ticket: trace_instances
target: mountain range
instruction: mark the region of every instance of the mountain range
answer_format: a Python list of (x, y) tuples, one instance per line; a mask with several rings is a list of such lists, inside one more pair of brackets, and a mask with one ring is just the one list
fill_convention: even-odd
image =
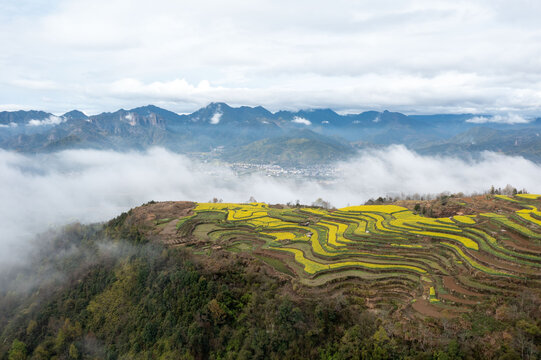
[(65, 149), (82, 148), (125, 150), (142, 150), (154, 146), (162, 146), (172, 151), (227, 161), (259, 163), (273, 163), (288, 166), (300, 166), (345, 159), (361, 149), (385, 146), (392, 144), (404, 144), (409, 148), (424, 154), (469, 155), (488, 150), (513, 155), (520, 155), (536, 162), (541, 162), (541, 118), (524, 121), (502, 121), (500, 117), (489, 115), (460, 114), (412, 115), (386, 111), (369, 111), (356, 114), (341, 115), (330, 109), (320, 109), (271, 112), (262, 107), (232, 107), (224, 103), (213, 103), (190, 114), (179, 114), (152, 105), (89, 116), (78, 110), (74, 110), (59, 116), (43, 111), (0, 111), (0, 148), (27, 153), (51, 152)]

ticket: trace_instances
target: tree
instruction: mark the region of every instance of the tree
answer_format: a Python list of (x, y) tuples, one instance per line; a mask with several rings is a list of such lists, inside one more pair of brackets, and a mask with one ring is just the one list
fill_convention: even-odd
[(318, 198), (314, 203), (313, 201), (312, 206), (315, 206), (320, 207), (325, 209), (329, 209), (333, 207), (332, 206), (330, 202), (326, 201), (321, 198)]
[(378, 330), (374, 333), (371, 339), (372, 347), (370, 355), (369, 353), (369, 358), (374, 359), (384, 359), (391, 358), (394, 350), (394, 345), (388, 335), (385, 329), (381, 325)]
[(73, 359), (78, 359), (79, 357), (79, 352), (77, 348), (74, 343), (71, 343), (70, 347), (69, 348), (69, 357)]
[(27, 358), (27, 352), (25, 343), (22, 342), (16, 339), (15, 339), (12, 344), (10, 351), (9, 349), (8, 358), (10, 360), (23, 360)]
[(508, 195), (509, 196), (515, 194), (516, 194), (516, 189), (512, 186), (513, 185), (507, 184), (505, 188), (501, 191), (504, 195)]
[(340, 358), (345, 359), (360, 359), (363, 351), (364, 340), (365, 340), (361, 334), (361, 327), (358, 325), (354, 325), (354, 326), (346, 330), (343, 336), (340, 341), (339, 352)]
[(208, 308), (212, 317), (217, 324), (222, 323), (225, 319), (227, 315), (223, 308), (223, 307), (216, 299), (212, 299), (208, 304)]

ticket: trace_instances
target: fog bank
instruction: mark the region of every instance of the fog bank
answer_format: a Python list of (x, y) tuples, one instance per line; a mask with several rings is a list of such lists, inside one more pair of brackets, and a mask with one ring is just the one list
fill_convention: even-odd
[(252, 196), (259, 201), (274, 203), (284, 203), (297, 200), (308, 205), (320, 197), (337, 207), (362, 203), (371, 198), (387, 195), (440, 193), (444, 191), (469, 193), (487, 190), (492, 185), (503, 187), (508, 184), (534, 192), (541, 192), (541, 166), (519, 157), (512, 157), (486, 152), (479, 159), (467, 161), (455, 158), (422, 156), (408, 150), (402, 146), (392, 146), (385, 149), (361, 152), (353, 161), (337, 164), (340, 174), (333, 184), (323, 185), (314, 180), (297, 181), (254, 175), (240, 177), (225, 167), (215, 167), (193, 161), (184, 156), (158, 148), (143, 152), (122, 153), (110, 151), (86, 150), (70, 150), (51, 154), (30, 156), (0, 150), (0, 262), (5, 265), (17, 261), (33, 235), (50, 227), (77, 221), (86, 223), (107, 220), (130, 208), (151, 201), (179, 200), (206, 201), (216, 197), (228, 202), (245, 202)]

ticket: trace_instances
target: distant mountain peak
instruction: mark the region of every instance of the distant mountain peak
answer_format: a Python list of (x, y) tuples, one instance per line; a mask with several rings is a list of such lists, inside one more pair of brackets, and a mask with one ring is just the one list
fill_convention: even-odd
[(227, 103), (221, 102), (212, 102), (206, 106), (205, 109), (231, 109), (231, 108)]
[(88, 116), (82, 112), (78, 110), (73, 110), (68, 112), (61, 116), (69, 120), (87, 120), (88, 118)]
[(128, 111), (133, 112), (139, 113), (143, 112), (152, 112), (165, 111), (169, 111), (159, 107), (152, 104), (148, 104), (148, 105), (135, 108), (134, 108)]

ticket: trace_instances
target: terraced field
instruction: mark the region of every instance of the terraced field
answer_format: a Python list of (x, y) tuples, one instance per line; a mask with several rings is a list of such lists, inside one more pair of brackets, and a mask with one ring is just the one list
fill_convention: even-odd
[(499, 196), (490, 200), (503, 205), (513, 203), (517, 210), (437, 218), (423, 217), (403, 207), (392, 205), (374, 205), (356, 206), (330, 211), (319, 208), (270, 206), (263, 203), (238, 204), (218, 203), (197, 203), (190, 216), (179, 219), (155, 220), (162, 225), (165, 221), (176, 225), (176, 238), (169, 244), (189, 246), (202, 255), (207, 251), (226, 250), (251, 254), (285, 276), (290, 276), (307, 287), (326, 289), (340, 288), (342, 292), (358, 295), (370, 307), (394, 305), (406, 309), (414, 309), (416, 314), (431, 316), (457, 316), (489, 296), (515, 296), (525, 288), (536, 291), (541, 290), (541, 211), (541, 196), (528, 194), (513, 197)]

